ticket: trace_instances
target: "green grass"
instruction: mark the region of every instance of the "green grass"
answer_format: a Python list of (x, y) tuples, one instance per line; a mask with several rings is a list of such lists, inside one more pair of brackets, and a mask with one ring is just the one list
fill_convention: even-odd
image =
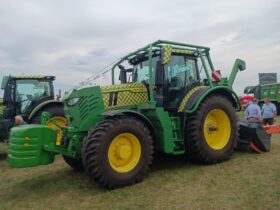
[[(107, 190), (100, 187), (89, 178), (86, 173), (80, 173), (73, 170), (64, 163), (61, 157), (57, 157), (55, 163), (50, 165), (35, 168), (17, 169), (12, 169), (8, 167), (6, 159), (7, 146), (1, 142), (0, 147), (0, 209), (247, 209), (280, 209), (280, 135), (274, 135), (272, 142), (272, 149), (269, 153), (257, 154), (235, 153), (229, 161), (219, 164), (207, 166), (194, 164), (185, 160), (182, 156), (178, 157), (161, 155), (156, 157), (149, 174), (143, 182), (139, 184), (120, 189), (112, 190)], [(277, 122), (280, 123), (280, 117)]]

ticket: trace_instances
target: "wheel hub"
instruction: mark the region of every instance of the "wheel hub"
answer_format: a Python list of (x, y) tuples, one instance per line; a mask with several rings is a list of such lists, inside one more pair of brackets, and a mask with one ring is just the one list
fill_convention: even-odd
[(223, 149), (227, 144), (230, 138), (231, 130), (231, 126), (229, 118), (227, 114), (221, 109), (214, 109), (208, 113), (205, 119), (204, 126), (204, 136), (207, 143), (212, 149), (217, 150)]
[(116, 172), (124, 173), (133, 170), (137, 165), (140, 159), (141, 153), (141, 146), (139, 141), (137, 137), (134, 135), (130, 133), (122, 133), (115, 137), (109, 146), (108, 155), (108, 159), (111, 166)]
[(207, 127), (208, 133), (211, 133), (219, 130), (217, 126), (211, 124), (207, 124)]
[(131, 156), (132, 152), (131, 148), (127, 145), (121, 145), (121, 144), (117, 146), (116, 149), (116, 154), (117, 158), (123, 160), (127, 159)]
[(61, 140), (62, 138), (62, 130), (59, 128), (51, 121), (52, 120), (53, 120), (59, 125), (62, 127), (65, 127), (67, 123), (67, 121), (65, 117), (57, 116), (52, 117), (49, 121), (47, 121), (46, 125), (54, 129), (55, 131), (56, 129), (57, 134), (56, 145), (60, 145)]

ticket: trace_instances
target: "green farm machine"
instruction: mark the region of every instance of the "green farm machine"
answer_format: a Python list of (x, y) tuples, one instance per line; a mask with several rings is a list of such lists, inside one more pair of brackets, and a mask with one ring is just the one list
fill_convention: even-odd
[[(238, 135), (238, 125), (235, 111), (240, 110), (239, 98), (232, 89), (237, 72), (245, 69), (245, 62), (240, 59), (236, 59), (230, 76), (214, 82), (210, 74), (216, 72), (211, 60), (208, 47), (159, 40), (123, 57), (112, 66), (112, 85), (103, 87), (95, 86), (74, 90), (64, 99), (64, 108), (68, 126), (56, 125), (63, 130), (60, 146), (55, 144), (56, 136), (56, 131), (44, 125), (51, 120), (49, 114), (43, 112), (41, 125), (24, 125), (13, 128), (10, 136), (8, 160), (11, 167), (27, 167), (36, 166), (53, 162), (55, 154), (61, 154), (69, 165), (77, 170), (84, 170), (99, 184), (108, 188), (116, 188), (140, 182), (148, 171), (153, 159), (154, 150), (169, 154), (177, 155), (186, 154), (193, 160), (208, 164), (218, 163), (229, 159), (233, 151)], [(122, 84), (114, 84), (117, 77), (116, 71), (119, 67), (119, 79)]]
[[(41, 120), (41, 116), (42, 112), (47, 112), (51, 114), (51, 119), (55, 121), (59, 124), (64, 126), (66, 123), (66, 119), (64, 113), (63, 107), (63, 103), (57, 99), (61, 96), (57, 95), (58, 98), (55, 98), (53, 83), (55, 76), (43, 76), (35, 75), (33, 76), (4, 76), (2, 80), (1, 88), (4, 92), (3, 98), (0, 102), (1, 103), (0, 118), (0, 141), (8, 139), (10, 129), (15, 125), (15, 116), (20, 115), (27, 123), (40, 124)], [(57, 129), (57, 128), (51, 121), (47, 121), (47, 125)], [(61, 130), (58, 136), (58, 143), (61, 135)]]

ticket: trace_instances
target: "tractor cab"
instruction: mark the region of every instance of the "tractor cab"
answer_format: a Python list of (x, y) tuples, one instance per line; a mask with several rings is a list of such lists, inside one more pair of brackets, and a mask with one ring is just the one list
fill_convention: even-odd
[(53, 80), (56, 78), (53, 76), (4, 76), (3, 78), (1, 87), (4, 91), (3, 104), (4, 106), (2, 124), (5, 130), (9, 130), (13, 126), (14, 122), (14, 118), (16, 115), (20, 115), (27, 121), (29, 116), (36, 106), (46, 101), (54, 99), (54, 93)]
[[(176, 109), (178, 106), (182, 98), (190, 87), (199, 81), (199, 75), (198, 70), (197, 57), (193, 55), (189, 54), (181, 53), (172, 53), (168, 61), (163, 62), (160, 55), (153, 57), (152, 61), (153, 65), (153, 76), (155, 95), (155, 99), (158, 105), (164, 107), (169, 110)], [(148, 59), (134, 63), (132, 76), (133, 82), (146, 84), (146, 87), (149, 83), (149, 67)]]
[[(127, 83), (141, 83), (145, 85), (149, 92), (149, 87), (152, 82), (152, 88), (155, 102), (157, 106), (165, 107), (165, 110), (172, 111), (172, 110), (177, 111), (177, 109), (187, 92), (200, 83), (200, 70), (204, 69), (198, 52), (196, 49), (191, 50), (176, 48), (176, 46), (172, 48), (170, 45), (164, 45), (152, 50), (151, 54), (151, 58), (149, 61), (149, 52), (140, 52), (135, 54), (127, 59), (130, 66), (131, 67), (126, 69), (123, 65), (117, 64), (120, 69), (120, 74), (119, 78), (122, 84)], [(151, 100), (151, 94), (149, 94), (150, 98)], [(151, 83), (150, 82), (151, 77)]]
[[(181, 112), (187, 108), (189, 109), (193, 107), (200, 95), (201, 95), (211, 88), (222, 86), (231, 88), (238, 71), (243, 71), (246, 67), (244, 61), (237, 59), (233, 67), (231, 74), (228, 78), (223, 78), (215, 79), (214, 75), (221, 72), (215, 70), (210, 57), (210, 48), (202, 46), (192, 45), (166, 41), (159, 41), (147, 46), (127, 55), (114, 65), (112, 69), (112, 84), (115, 84), (115, 68), (119, 66), (120, 72), (119, 79), (122, 84), (129, 83), (145, 84), (148, 92), (150, 104), (154, 104), (155, 107), (163, 107), (166, 111), (174, 113)], [(191, 92), (195, 87), (196, 94), (191, 94)], [(129, 69), (124, 67), (124, 66), (130, 65)]]

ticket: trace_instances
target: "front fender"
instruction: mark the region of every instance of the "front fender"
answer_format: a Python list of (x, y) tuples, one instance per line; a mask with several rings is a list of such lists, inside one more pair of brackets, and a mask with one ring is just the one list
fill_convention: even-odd
[(131, 116), (136, 118), (142, 121), (150, 130), (154, 140), (158, 139), (157, 138), (156, 134), (155, 129), (152, 123), (146, 116), (139, 112), (131, 110), (110, 110), (112, 111), (107, 111), (101, 114), (102, 115), (106, 117), (111, 117), (121, 115)]
[(35, 107), (30, 114), (28, 118), (28, 120), (32, 119), (38, 112), (39, 111), (43, 108), (50, 105), (54, 104), (63, 105), (63, 102), (62, 101), (52, 100), (49, 100), (45, 101)]
[(139, 112), (131, 110), (110, 110), (112, 111), (107, 111), (101, 114), (101, 115), (109, 117), (111, 117), (115, 116), (122, 115), (132, 116), (137, 118), (141, 120), (146, 124), (148, 125), (146, 126), (152, 126), (152, 124), (148, 118), (146, 116)]

